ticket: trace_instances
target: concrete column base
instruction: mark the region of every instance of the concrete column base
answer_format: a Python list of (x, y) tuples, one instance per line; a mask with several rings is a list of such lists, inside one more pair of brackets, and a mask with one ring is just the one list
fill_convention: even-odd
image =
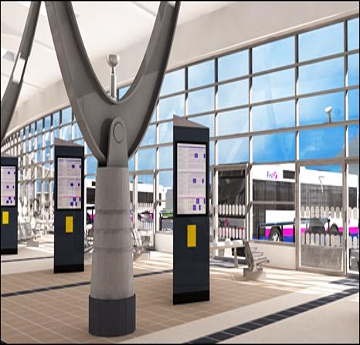
[(89, 333), (96, 336), (122, 336), (134, 332), (136, 327), (136, 312), (135, 293), (132, 297), (115, 300), (103, 300), (92, 298), (89, 294)]

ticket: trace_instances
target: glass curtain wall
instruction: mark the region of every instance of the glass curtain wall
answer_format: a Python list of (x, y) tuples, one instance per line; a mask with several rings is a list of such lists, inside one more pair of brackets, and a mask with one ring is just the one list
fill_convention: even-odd
[[(158, 100), (148, 128), (138, 150), (129, 160), (129, 171), (134, 178), (133, 183), (139, 194), (151, 184), (153, 188), (154, 231), (171, 229), (172, 204), (171, 197), (173, 167), (172, 162), (172, 115), (184, 116), (190, 120), (210, 128), (210, 163), (212, 172), (224, 165), (247, 164), (251, 173), (249, 200), (244, 201), (250, 208), (254, 221), (249, 224), (249, 238), (267, 240), (286, 241), (292, 236), (276, 233), (270, 236), (271, 227), (265, 231), (265, 236), (259, 235), (259, 226), (267, 221), (290, 222), (295, 209), (293, 186), (300, 183), (294, 176), (296, 164), (322, 160), (341, 166), (351, 157), (358, 164), (359, 150), (359, 17), (354, 17), (283, 37), (194, 63), (166, 73)], [(29, 124), (9, 135), (5, 141), (2, 149), (19, 157), (20, 171), (19, 177), (21, 214), (25, 216), (34, 215), (35, 211), (42, 217), (53, 208), (53, 145), (55, 136), (84, 145), (86, 154), (85, 171), (86, 179), (95, 180), (97, 162), (84, 142), (75, 118), (68, 107)], [(137, 175), (155, 176), (154, 187), (152, 181), (140, 183)], [(128, 84), (118, 90), (118, 98), (122, 97), (128, 89)], [(212, 198), (212, 211), (218, 210), (219, 200)], [(34, 204), (34, 199), (40, 199), (40, 208)], [(273, 180), (275, 170), (281, 179)], [(264, 170), (265, 175), (259, 177)]]

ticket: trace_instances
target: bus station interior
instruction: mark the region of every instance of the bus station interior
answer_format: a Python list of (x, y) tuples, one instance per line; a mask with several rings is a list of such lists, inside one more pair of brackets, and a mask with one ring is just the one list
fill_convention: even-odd
[[(358, 1), (308, 2), (182, 2), (167, 67), (151, 118), (139, 145), (128, 160), (130, 200), (129, 211), (131, 231), (134, 284), (136, 296), (136, 330), (127, 335), (113, 337), (95, 336), (89, 333), (89, 300), (94, 248), (98, 162), (81, 132), (81, 125), (71, 106), (59, 66), (45, 7), (41, 7), (32, 49), (17, 105), (1, 148), (2, 156), (17, 157), (18, 174), (15, 194), (8, 191), (11, 186), (6, 177), (13, 171), (1, 166), (1, 207), (13, 202), (17, 211), (17, 254), (1, 254), (1, 343), (359, 343), (359, 17)], [(172, 300), (175, 256), (174, 228), (173, 179), (177, 172), (173, 162), (173, 115), (209, 128), (208, 175), (209, 273), (210, 297), (208, 301), (175, 305)], [(160, 2), (72, 2), (82, 38), (98, 80), (106, 92), (110, 93), (110, 69), (105, 56), (116, 53), (121, 59), (115, 69), (117, 100), (126, 96), (138, 70), (149, 40)], [(84, 269), (80, 272), (54, 273), (56, 189), (56, 144), (60, 140), (84, 148), (83, 198), (77, 201), (84, 212), (83, 225), (70, 231), (84, 233)], [(2, 100), (13, 69), (31, 2), (1, 1), (1, 88)], [(256, 259), (257, 252), (267, 261), (258, 268), (259, 275), (245, 275)], [(245, 252), (245, 243), (249, 243), (254, 252), (251, 260)], [(9, 221), (2, 210), (1, 232)]]

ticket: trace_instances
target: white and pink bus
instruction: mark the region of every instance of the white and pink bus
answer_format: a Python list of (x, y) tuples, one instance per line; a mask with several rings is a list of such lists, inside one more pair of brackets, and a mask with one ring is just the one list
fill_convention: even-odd
[[(254, 202), (254, 231), (253, 238), (272, 241), (295, 242), (295, 211), (294, 207), (295, 179), (295, 172), (282, 166), (257, 166), (253, 171), (253, 192), (254, 200), (263, 200), (263, 204)], [(301, 233), (337, 234), (342, 235), (344, 226), (342, 205), (343, 199), (342, 174), (338, 172), (312, 170), (301, 167), (300, 173), (301, 183), (300, 191), (301, 199)], [(351, 237), (358, 237), (359, 230), (358, 206), (359, 202), (358, 185), (359, 181), (358, 175), (348, 174), (348, 230)], [(275, 201), (272, 205), (271, 201)]]

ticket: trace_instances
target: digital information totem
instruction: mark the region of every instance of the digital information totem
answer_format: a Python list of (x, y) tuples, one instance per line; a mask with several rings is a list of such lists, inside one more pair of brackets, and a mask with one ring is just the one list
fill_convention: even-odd
[(173, 181), (173, 283), (173, 304), (177, 304), (201, 301), (206, 301), (210, 299), (209, 280), (209, 207), (208, 203), (209, 197), (209, 129), (196, 123), (174, 116), (173, 138), (173, 164), (174, 168)]
[(84, 147), (65, 141), (55, 138), (55, 178), (54, 195), (55, 199), (54, 222), (54, 273), (80, 271), (84, 271), (84, 201)]
[(17, 187), (18, 177), (18, 158), (6, 155), (1, 155), (1, 255), (6, 254), (17, 254), (18, 252), (17, 246), (18, 234), (18, 214), (17, 207), (18, 191)]

